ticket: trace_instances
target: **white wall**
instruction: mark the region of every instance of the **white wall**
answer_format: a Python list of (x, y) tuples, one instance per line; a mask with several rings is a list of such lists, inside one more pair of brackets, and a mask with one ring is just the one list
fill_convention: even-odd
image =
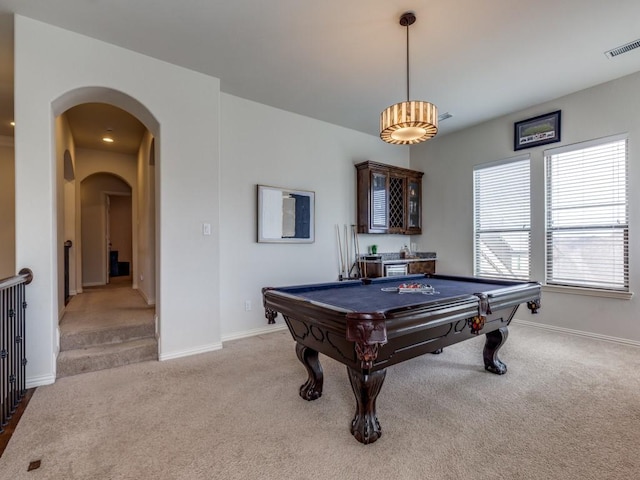
[(0, 279), (13, 276), (17, 273), (15, 262), (15, 187), (14, 154), (13, 139), (9, 137), (0, 136)]
[[(16, 219), (16, 263), (33, 269), (34, 280), (28, 289), (27, 338), (30, 355), (27, 367), (27, 386), (49, 383), (55, 379), (55, 352), (58, 303), (57, 210), (54, 118), (76, 104), (92, 101), (111, 103), (137, 116), (156, 138), (158, 213), (158, 302), (160, 359), (220, 348), (219, 315), (219, 218), (219, 80), (139, 54), (21, 16), (15, 16), (15, 97)], [(202, 236), (202, 225), (206, 222), (214, 226), (212, 236)]]
[[(64, 242), (70, 239), (75, 246), (75, 189), (77, 184), (75, 180), (65, 180), (64, 175), (64, 152), (69, 151), (73, 162), (75, 162), (75, 145), (68, 121), (64, 114), (58, 116), (55, 120), (55, 144), (56, 160), (55, 175), (57, 188), (56, 193), (56, 204), (61, 206), (56, 213), (56, 228), (57, 234), (56, 257), (57, 263), (60, 267), (57, 272), (58, 288), (57, 292), (58, 308), (58, 318), (61, 319), (64, 313), (65, 304), (64, 291)], [(73, 245), (69, 252), (69, 285), (70, 291), (76, 291), (76, 261), (74, 254), (75, 250)]]
[(139, 291), (149, 304), (155, 304), (155, 210), (155, 167), (151, 158), (153, 154), (153, 136), (147, 131), (144, 135), (137, 156), (137, 209), (138, 215), (137, 226), (134, 221), (134, 233), (137, 237), (137, 242), (134, 242), (134, 254), (137, 258), (137, 269), (132, 273), (133, 284), (138, 287)]
[[(468, 275), (473, 274), (473, 165), (509, 158), (524, 153), (531, 153), (532, 197), (532, 275), (534, 280), (544, 282), (545, 243), (544, 180), (543, 150), (611, 135), (629, 132), (630, 246), (630, 291), (637, 291), (640, 287), (640, 243), (634, 240), (640, 231), (640, 103), (640, 72), (632, 75), (598, 86), (446, 136), (440, 137), (413, 148), (411, 152), (411, 167), (426, 171), (423, 184), (424, 200), (423, 235), (415, 238), (423, 248), (438, 251), (438, 272)], [(625, 300), (543, 291), (542, 308), (538, 315), (530, 315), (524, 307), (518, 313), (519, 319), (606, 337), (614, 337), (640, 343), (640, 313), (637, 296), (630, 300)], [(556, 110), (562, 110), (562, 142), (515, 152), (513, 148), (513, 128), (514, 122)]]
[[(356, 180), (354, 164), (367, 160), (408, 167), (409, 147), (387, 145), (379, 138), (221, 93), (221, 252), (221, 327), (224, 340), (267, 328), (261, 297), (261, 287), (337, 280), (338, 258), (335, 225), (355, 224)], [(256, 184), (315, 191), (315, 242), (311, 244), (281, 244), (257, 243)], [(361, 246), (376, 242), (383, 251), (398, 251), (409, 237), (398, 235), (361, 235)], [(245, 311), (245, 301), (251, 301), (252, 311)]]

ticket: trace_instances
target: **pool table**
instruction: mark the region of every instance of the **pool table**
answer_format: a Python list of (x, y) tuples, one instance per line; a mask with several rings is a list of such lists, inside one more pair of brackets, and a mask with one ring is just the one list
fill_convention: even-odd
[(300, 388), (300, 397), (312, 401), (322, 396), (323, 372), (318, 356), (319, 352), (346, 365), (350, 382), (356, 401), (356, 412), (351, 424), (351, 432), (358, 441), (365, 444), (374, 443), (383, 434), (376, 413), (376, 400), (385, 378), (387, 367), (427, 353), (440, 353), (444, 347), (484, 334), (486, 338), (483, 354), (485, 369), (496, 374), (505, 374), (508, 368), (498, 357), (498, 351), (507, 339), (509, 325), (520, 304), (525, 303), (534, 314), (540, 306), (541, 287), (537, 282), (528, 282), (426, 274), (262, 289), (265, 314), (271, 324), (278, 313), (282, 315), (296, 344), (296, 354), (307, 370), (308, 379)]

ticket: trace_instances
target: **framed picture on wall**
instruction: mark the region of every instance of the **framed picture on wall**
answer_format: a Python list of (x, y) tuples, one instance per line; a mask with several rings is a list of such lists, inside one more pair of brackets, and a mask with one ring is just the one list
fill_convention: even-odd
[(261, 185), (257, 185), (258, 209), (257, 208), (258, 243), (314, 243), (314, 222), (315, 196), (314, 192)]
[(538, 116), (514, 123), (514, 149), (515, 151), (561, 141), (561, 110)]

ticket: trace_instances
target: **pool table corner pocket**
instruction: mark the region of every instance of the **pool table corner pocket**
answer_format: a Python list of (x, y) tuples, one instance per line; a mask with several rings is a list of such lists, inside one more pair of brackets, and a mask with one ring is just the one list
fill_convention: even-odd
[(347, 341), (354, 342), (356, 354), (361, 362), (361, 366), (363, 370), (368, 370), (372, 368), (373, 364), (377, 357), (379, 346), (387, 343), (387, 334), (385, 321), (386, 317), (383, 313), (375, 312), (371, 313), (350, 313), (346, 315), (346, 337)]

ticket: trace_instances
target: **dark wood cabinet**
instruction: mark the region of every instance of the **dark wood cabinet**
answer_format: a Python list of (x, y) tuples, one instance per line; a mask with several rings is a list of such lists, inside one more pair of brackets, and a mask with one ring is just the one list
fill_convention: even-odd
[(357, 211), (358, 233), (366, 233), (403, 234), (407, 235), (420, 234), (422, 221), (421, 208), (421, 189), (423, 172), (403, 168), (369, 161), (355, 164), (357, 171)]
[(435, 260), (426, 260), (424, 261), (416, 261), (408, 263), (408, 274), (435, 274)]

